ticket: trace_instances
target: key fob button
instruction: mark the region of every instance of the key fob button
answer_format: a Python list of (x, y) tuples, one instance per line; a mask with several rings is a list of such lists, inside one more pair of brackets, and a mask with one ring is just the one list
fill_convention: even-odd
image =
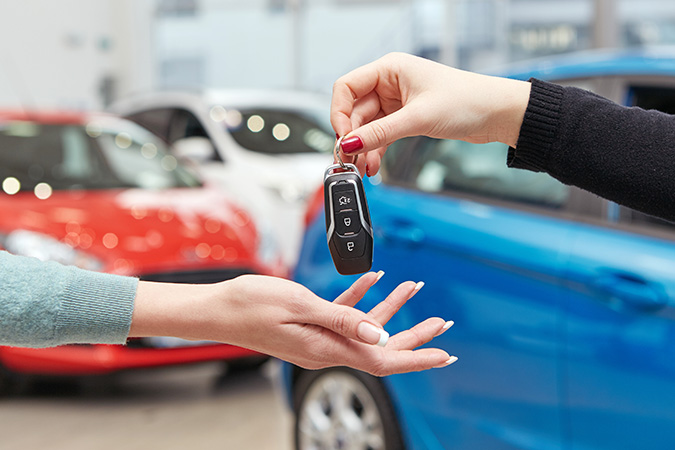
[(366, 243), (365, 231), (361, 230), (360, 232), (354, 235), (346, 236), (338, 236), (336, 240), (338, 254), (344, 259), (360, 258), (364, 254)]
[(360, 218), (357, 210), (348, 210), (346, 211), (342, 211), (336, 214), (336, 218), (335, 229), (339, 235), (344, 235), (357, 233), (361, 228)]
[(349, 209), (353, 210), (357, 210), (358, 206), (356, 202), (355, 194), (353, 190), (340, 190), (333, 192), (333, 203), (335, 211), (337, 212)]

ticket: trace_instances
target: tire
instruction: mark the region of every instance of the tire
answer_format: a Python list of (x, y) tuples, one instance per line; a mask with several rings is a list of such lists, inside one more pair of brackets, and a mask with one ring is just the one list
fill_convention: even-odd
[(343, 368), (332, 368), (319, 371), (302, 371), (297, 379), (294, 391), (295, 419), (294, 439), (296, 450), (348, 449), (353, 450), (404, 450), (404, 446), (397, 420), (388, 395), (381, 381), (373, 376), (360, 372)]

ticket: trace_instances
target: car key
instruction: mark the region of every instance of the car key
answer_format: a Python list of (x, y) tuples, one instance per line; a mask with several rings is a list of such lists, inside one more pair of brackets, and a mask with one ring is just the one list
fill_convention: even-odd
[(339, 164), (332, 165), (327, 168), (324, 177), (324, 192), (326, 225), (328, 246), (335, 266), (338, 272), (343, 275), (348, 275), (366, 272), (371, 269), (373, 254), (373, 233), (370, 216), (361, 177), (355, 164), (344, 164), (336, 153)]

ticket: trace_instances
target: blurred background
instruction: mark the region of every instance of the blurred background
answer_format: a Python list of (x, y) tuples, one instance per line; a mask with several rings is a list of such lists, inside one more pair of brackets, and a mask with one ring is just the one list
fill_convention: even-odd
[[(323, 248), (314, 256), (311, 243), (326, 238), (310, 231), (321, 207), (321, 175), (331, 160), (334, 134), (327, 119), (332, 83), (348, 71), (393, 51), (408, 52), (463, 69), (526, 78), (531, 75), (589, 88), (618, 101), (675, 112), (675, 66), (670, 46), (675, 44), (675, 3), (668, 0), (208, 0), (4, 0), (0, 12), (0, 250), (155, 281), (208, 283), (250, 272), (297, 278), (328, 299), (344, 288)], [(446, 449), (454, 440), (468, 448), (567, 448), (575, 419), (557, 417), (556, 431), (533, 439), (519, 423), (512, 435), (476, 411), (471, 423), (498, 440), (472, 439), (461, 422), (453, 436), (446, 425), (457, 418), (447, 410), (427, 423), (447, 428), (448, 439), (403, 413), (401, 385), (425, 386), (415, 395), (424, 399), (451, 392), (436, 381), (389, 382), (331, 380), (318, 390), (346, 389), (352, 397), (336, 405), (311, 389), (316, 379), (254, 352), (225, 345), (162, 338), (130, 341), (128, 346), (74, 346), (43, 350), (0, 347), (0, 449), (182, 448), (295, 449), (296, 420), (301, 421), (306, 397), (322, 412), (303, 429), (321, 428), (301, 448), (370, 449), (399, 448), (370, 430), (359, 444), (345, 436), (356, 431), (330, 415), (346, 401), (359, 429), (396, 429), (408, 448)], [(540, 203), (557, 214), (579, 198), (560, 186), (532, 180), (542, 199), (495, 187), (481, 192), (469, 179), (460, 191), (474, 195), (459, 214), (488, 217), (493, 204), (479, 196), (506, 195), (498, 200)], [(604, 227), (654, 226), (629, 233), (674, 244), (672, 226), (587, 198), (583, 214), (596, 209)], [(368, 184), (375, 202), (388, 203), (376, 188), (389, 182), (446, 195), (454, 188), (436, 181), (440, 158), (415, 180), (392, 163)], [(420, 240), (419, 229), (390, 273), (428, 265), (413, 248)], [(647, 64), (627, 58), (613, 69), (605, 52), (667, 52)], [(372, 402), (391, 402), (398, 413), (369, 424), (363, 414)], [(544, 368), (529, 361), (526, 366), (559, 386), (562, 368)], [(634, 250), (652, 269), (670, 257), (651, 250)], [(673, 294), (673, 268), (659, 274), (659, 293)], [(578, 448), (619, 448), (621, 444), (594, 436)], [(532, 319), (541, 326), (555, 328), (559, 311)], [(668, 335), (665, 312), (656, 318), (662, 344)], [(534, 395), (533, 405), (557, 405), (560, 399)], [(642, 338), (656, 327), (651, 321), (633, 335)], [(643, 76), (637, 84), (616, 80), (626, 74)], [(384, 231), (378, 235), (383, 246), (395, 241)], [(486, 360), (504, 349), (483, 349)], [(456, 336), (481, 341), (460, 328)], [(654, 406), (654, 417), (674, 416)], [(489, 168), (493, 162), (484, 159), (470, 164)], [(461, 153), (458, 149), (441, 149), (444, 157)], [(503, 368), (483, 367), (479, 373), (500, 372)], [(512, 342), (544, 339), (528, 335)], [(675, 370), (669, 364), (660, 380)], [(448, 290), (433, 298), (451, 298)], [(458, 317), (468, 310), (450, 310)], [(519, 319), (523, 311), (509, 311)]]
[(348, 71), (394, 50), (412, 53), (470, 70), (483, 70), (514, 61), (599, 47), (628, 47), (669, 44), (675, 42), (675, 11), (667, 0), (620, 1), (604, 0), (473, 0), (469, 1), (429, 0), (392, 1), (386, 0), (237, 0), (95, 1), (62, 0), (57, 2), (30, 0), (4, 8), (2, 19), (3, 63), (0, 104), (8, 106), (31, 106), (76, 109), (100, 109), (119, 99), (136, 93), (168, 88), (211, 87), (297, 88), (329, 93), (335, 79)]

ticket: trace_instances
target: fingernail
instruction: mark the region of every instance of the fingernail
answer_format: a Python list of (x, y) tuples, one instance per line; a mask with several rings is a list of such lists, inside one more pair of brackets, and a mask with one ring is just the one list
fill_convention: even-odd
[(346, 138), (342, 140), (341, 145), (342, 150), (346, 153), (352, 153), (362, 149), (364, 146), (363, 142), (360, 137), (356, 136), (351, 136), (353, 137)]
[(359, 338), (365, 342), (370, 344), (379, 346), (384, 347), (388, 341), (389, 335), (385, 330), (377, 327), (369, 323), (364, 321), (359, 324), (357, 330), (357, 334)]
[(370, 177), (369, 167), (370, 166), (366, 165), (366, 173), (367, 177)]
[(408, 299), (410, 299), (416, 295), (419, 291), (425, 284), (424, 282), (420, 281), (415, 286), (413, 290), (410, 294)]
[(337, 132), (335, 133), (336, 139), (338, 139), (340, 138), (340, 136)]
[(437, 366), (434, 367), (437, 368), (441, 368), (446, 367), (452, 364), (458, 360), (459, 359), (455, 356), (451, 356), (448, 360), (441, 364)]
[(446, 321), (444, 325), (441, 329), (436, 335), (435, 337), (439, 336), (445, 332), (454, 325), (454, 321)]
[(377, 275), (376, 282), (378, 281), (384, 276), (385, 272), (381, 270), (377, 272)]

